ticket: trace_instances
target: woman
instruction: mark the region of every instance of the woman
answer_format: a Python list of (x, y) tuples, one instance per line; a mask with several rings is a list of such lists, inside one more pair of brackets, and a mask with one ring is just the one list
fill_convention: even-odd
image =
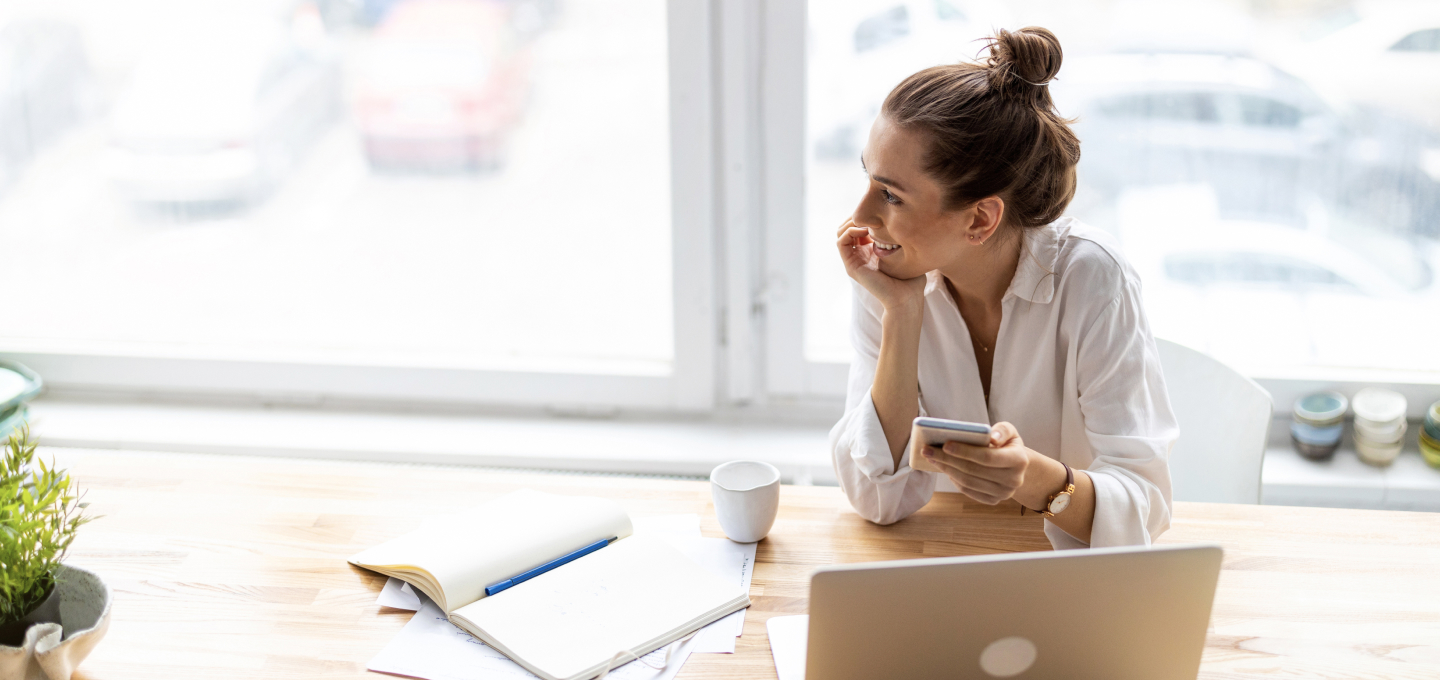
[(862, 163), (870, 179), (866, 195), (839, 232), (838, 249), (848, 273), (857, 283), (852, 336), (856, 354), (850, 373), (846, 413), (830, 433), (839, 483), (860, 515), (880, 524), (897, 522), (929, 502), (939, 474), (911, 469), (906, 453), (912, 420), (919, 415), (994, 424), (989, 448), (954, 443), (926, 449), (925, 456), (969, 497), (992, 505), (1008, 499), (1048, 515), (1045, 530), (1055, 548), (1147, 544), (1168, 527), (1171, 494), (1167, 458), (1178, 433), (1143, 307), (1139, 279), (1107, 234), (1061, 215), (1074, 193), (1079, 141), (1053, 107), (1047, 86), (1062, 65), (1061, 47), (1051, 31), (1033, 27), (994, 35), (984, 62), (937, 66), (912, 75), (889, 93), (863, 152)]

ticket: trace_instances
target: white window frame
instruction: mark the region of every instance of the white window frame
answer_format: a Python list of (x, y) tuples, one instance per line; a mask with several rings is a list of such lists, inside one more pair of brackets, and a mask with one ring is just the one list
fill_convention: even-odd
[(672, 266), (674, 359), (669, 374), (637, 375), (607, 370), (602, 364), (593, 372), (544, 372), (180, 358), (45, 350), (43, 346), (14, 348), (0, 355), (26, 364), (44, 376), (51, 392), (131, 396), (210, 395), (232, 400), (305, 404), (341, 401), (486, 404), (586, 411), (622, 408), (643, 411), (709, 411), (715, 404), (717, 335), (715, 305), (715, 211), (712, 8), (710, 0), (669, 0), (667, 7), (670, 158), (672, 202)]
[(805, 194), (806, 190), (805, 135), (807, 84), (806, 70), (807, 6), (806, 0), (769, 0), (766, 4), (764, 41), (765, 67), (760, 88), (763, 94), (765, 195), (763, 200), (766, 256), (760, 301), (766, 313), (765, 356), (766, 385), (771, 396), (780, 399), (832, 399), (845, 393), (848, 364), (810, 361), (804, 355), (805, 311)]

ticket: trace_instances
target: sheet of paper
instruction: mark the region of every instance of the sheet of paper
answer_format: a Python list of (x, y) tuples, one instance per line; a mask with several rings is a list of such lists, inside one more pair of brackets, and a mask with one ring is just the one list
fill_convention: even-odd
[[(707, 555), (685, 550), (687, 546), (693, 549), (698, 544), (702, 546), (704, 541), (725, 540), (700, 538), (682, 542), (676, 546), (691, 559), (718, 576), (738, 585), (740, 581), (739, 575), (742, 565), (741, 556), (721, 552)], [(732, 618), (741, 612), (735, 612), (704, 627), (697, 634), (693, 651), (697, 653), (734, 653), (736, 642)]]
[[(632, 523), (636, 534), (654, 535), (672, 541), (679, 539), (701, 539), (700, 520), (698, 514), (669, 514), (633, 518)], [(420, 608), (420, 600), (413, 588), (402, 580), (391, 576), (382, 590), (377, 600), (378, 605), (404, 610), (415, 611)], [(748, 589), (748, 578), (742, 583)], [(432, 518), (429, 522), (440, 521)], [(754, 552), (752, 546), (751, 558)]]
[[(741, 587), (748, 593), (751, 585), (757, 549), (757, 543), (741, 544), (730, 541), (732, 546), (728, 549), (743, 554)], [(747, 608), (730, 615), (736, 618), (735, 624), (735, 635), (739, 638), (743, 633), (743, 626)]]
[[(700, 538), (683, 541), (670, 541), (679, 549), (693, 560), (703, 566), (714, 565), (731, 565), (733, 559), (739, 559), (738, 572), (734, 574), (739, 584), (748, 594), (753, 574), (753, 568), (756, 552), (756, 544), (743, 544), (720, 538)], [(728, 624), (736, 637), (742, 634), (746, 609), (742, 609), (711, 625)]]
[[(726, 539), (693, 538), (686, 540), (671, 540), (672, 544), (697, 563), (726, 579), (731, 579), (748, 592), (751, 579), (755, 552), (755, 544), (740, 544)], [(735, 638), (742, 634), (745, 610), (741, 609), (703, 628), (697, 637), (694, 653), (733, 653), (735, 648)]]
[[(368, 665), (368, 670), (434, 680), (518, 680), (536, 677), (497, 651), (450, 623), (437, 606), (422, 597), (423, 602), (420, 609), (402, 630)], [(690, 641), (673, 643), (674, 649), (669, 664), (659, 671), (633, 661), (610, 672), (607, 677), (619, 680), (672, 680), (693, 651), (694, 639)], [(666, 649), (662, 648), (643, 657), (649, 664), (660, 665), (665, 661)]]
[(392, 608), (413, 611), (417, 611), (421, 605), (419, 595), (407, 582), (390, 576), (377, 599), (377, 604)]
[(767, 633), (777, 673), (778, 680), (805, 680), (805, 672), (808, 637), (808, 615), (772, 617), (766, 623)]
[(730, 634), (730, 626), (722, 624), (723, 619), (701, 629), (697, 632), (692, 651), (694, 653), (713, 653), (734, 654), (737, 638)]

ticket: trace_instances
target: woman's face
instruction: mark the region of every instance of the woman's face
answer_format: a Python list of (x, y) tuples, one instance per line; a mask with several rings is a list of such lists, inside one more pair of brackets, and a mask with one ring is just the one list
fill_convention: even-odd
[(971, 225), (975, 223), (976, 207), (959, 210), (945, 210), (943, 188), (924, 171), (922, 161), (926, 155), (928, 141), (923, 134), (895, 126), (882, 114), (872, 127), (866, 147), (862, 153), (862, 164), (869, 176), (868, 188), (852, 217), (854, 224), (868, 230), (879, 259), (880, 271), (899, 279), (915, 278), (935, 269), (945, 270), (964, 263), (968, 256), (973, 256)]

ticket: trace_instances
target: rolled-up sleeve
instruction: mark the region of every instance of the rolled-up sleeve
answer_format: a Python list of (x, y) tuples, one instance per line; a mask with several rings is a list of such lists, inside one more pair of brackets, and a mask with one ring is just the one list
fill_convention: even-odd
[(905, 518), (929, 502), (935, 487), (935, 477), (930, 473), (913, 470), (904, 458), (897, 470), (871, 396), (880, 345), (882, 307), (874, 297), (853, 283), (853, 307), (852, 340), (854, 356), (849, 373), (845, 413), (830, 432), (830, 442), (837, 479), (851, 504), (862, 517), (880, 524), (890, 524)]
[(1142, 310), (1139, 286), (1132, 282), (1124, 286), (1117, 297), (1093, 320), (1079, 343), (1077, 361), (1079, 406), (1094, 459), (1087, 471), (1095, 488), (1095, 510), (1090, 546), (1148, 545), (1170, 526), (1171, 487), (1168, 458), (1179, 432), (1169, 401), (1156, 346)]

